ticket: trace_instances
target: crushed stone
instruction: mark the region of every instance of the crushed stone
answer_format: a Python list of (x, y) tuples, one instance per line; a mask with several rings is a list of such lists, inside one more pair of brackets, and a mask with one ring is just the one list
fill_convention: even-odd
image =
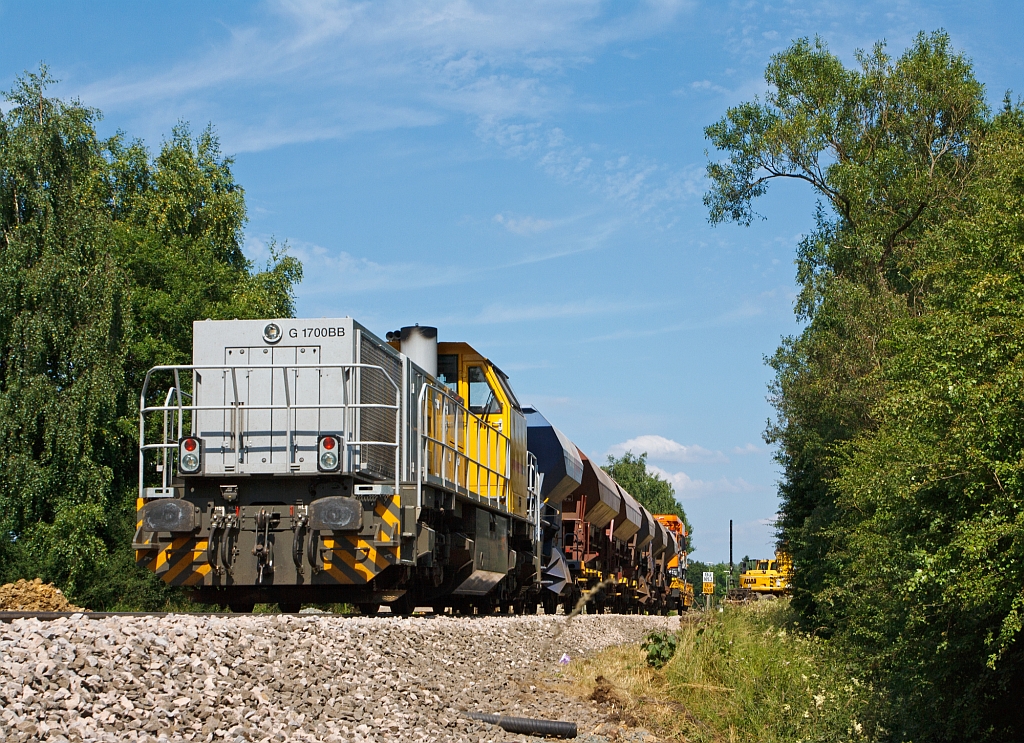
[(20, 619), (0, 625), (0, 742), (42, 741), (191, 741), (241, 743), (373, 741), (537, 741), (464, 716), (467, 711), (574, 721), (586, 743), (626, 740), (648, 743), (656, 739), (646, 731), (609, 724), (606, 707), (570, 696), (564, 691), (569, 680), (557, 660), (566, 653), (575, 658), (608, 646), (638, 641), (652, 629), (676, 629), (679, 619), (652, 616), (584, 615), (567, 622), (563, 616), (485, 617), (345, 617), (326, 615), (111, 617), (93, 620), (76, 614), (51, 621)]

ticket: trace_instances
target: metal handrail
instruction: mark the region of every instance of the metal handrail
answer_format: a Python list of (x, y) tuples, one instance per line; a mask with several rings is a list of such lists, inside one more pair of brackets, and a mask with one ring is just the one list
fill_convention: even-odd
[[(430, 453), (431, 444), (440, 450), (439, 474), (441, 478), (479, 496), (499, 500), (508, 511), (511, 482), (509, 470), (511, 463), (511, 439), (484, 419), (470, 411), (445, 388), (428, 384), (421, 387), (418, 397), (418, 427), (422, 442), (418, 449), (419, 456), (417, 485), (418, 503), (422, 504), (422, 484), (431, 473), (429, 465), (425, 473), (423, 461), (429, 457), (431, 466), (435, 457)], [(445, 440), (439, 439), (426, 429), (428, 399), (436, 399)], [(495, 436), (497, 443), (505, 443), (505, 473), (492, 467), (490, 436)], [(468, 441), (469, 421), (475, 421), (477, 428), (477, 460), (470, 458), (462, 449)], [(454, 431), (455, 447), (447, 442), (449, 416), (454, 417)], [(487, 434), (487, 462), (480, 461), (482, 432)], [(470, 488), (469, 475), (470, 464), (476, 468), (475, 490)], [(492, 481), (500, 495), (490, 496)], [(486, 479), (486, 493), (481, 486), (481, 479)], [(453, 480), (446, 477), (450, 469)]]
[[(392, 447), (395, 451), (395, 487), (397, 492), (400, 485), (400, 470), (401, 394), (400, 387), (385, 368), (375, 364), (347, 363), (343, 364), (235, 364), (213, 365), (166, 365), (153, 367), (147, 373), (140, 393), (139, 424), (139, 495), (144, 495), (145, 451), (164, 450), (164, 468), (162, 480), (165, 488), (170, 486), (170, 459), (167, 451), (177, 447), (177, 440), (184, 432), (184, 412), (232, 410), (232, 442), (237, 461), (241, 462), (242, 423), (241, 419), (242, 403), (239, 393), (237, 370), (256, 371), (281, 369), (284, 378), (285, 404), (259, 404), (245, 405), (245, 410), (287, 410), (286, 450), (289, 464), (294, 464), (292, 410), (344, 410), (341, 434), (343, 438), (346, 471), (350, 470), (352, 451), (355, 447), (370, 446)], [(287, 370), (295, 370), (296, 374), (301, 369), (337, 369), (345, 372), (341, 385), (343, 402), (339, 404), (300, 404), (292, 400)], [(181, 371), (192, 371), (194, 389), (199, 371), (218, 371), (231, 374), (233, 399), (232, 404), (218, 405), (183, 404), (182, 396), (194, 400), (193, 396), (181, 391), (180, 376)], [(351, 440), (350, 413), (363, 409), (395, 410), (396, 414), (395, 442)], [(347, 373), (356, 369), (369, 369), (379, 371), (395, 391), (395, 404), (349, 402), (349, 382), (355, 378)], [(153, 375), (160, 372), (172, 372), (175, 385), (168, 390), (163, 405), (147, 405), (146, 400)], [(164, 442), (147, 444), (145, 422), (147, 414), (164, 413)], [(171, 411), (177, 413), (177, 438), (168, 442), (168, 415)], [(194, 435), (196, 422), (194, 415), (190, 425)]]

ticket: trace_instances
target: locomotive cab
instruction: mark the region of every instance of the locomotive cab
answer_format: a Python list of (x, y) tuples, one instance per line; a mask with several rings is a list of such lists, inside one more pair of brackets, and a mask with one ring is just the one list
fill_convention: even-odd
[[(525, 516), (527, 512), (527, 432), (526, 419), (521, 406), (512, 389), (507, 376), (495, 365), (465, 342), (440, 342), (438, 346), (438, 379), (465, 402), (470, 412), (478, 416), (511, 440), (511, 460), (508, 464), (512, 485), (514, 513)], [(475, 453), (475, 442), (469, 441), (469, 450)], [(500, 469), (504, 469), (505, 462), (498, 462)]]

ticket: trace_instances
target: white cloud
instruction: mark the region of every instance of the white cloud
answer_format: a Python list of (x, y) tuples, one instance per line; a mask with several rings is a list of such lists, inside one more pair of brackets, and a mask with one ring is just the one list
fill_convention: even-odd
[(763, 448), (749, 442), (742, 447), (738, 446), (733, 448), (732, 453), (739, 455), (757, 454), (764, 450)]
[(537, 218), (531, 216), (517, 217), (506, 216), (499, 213), (494, 216), (494, 221), (503, 226), (509, 231), (520, 236), (531, 236), (549, 230), (556, 224), (554, 220)]
[(714, 495), (748, 493), (758, 491), (757, 487), (740, 478), (730, 479), (723, 476), (716, 480), (707, 480), (693, 479), (684, 472), (670, 472), (648, 463), (648, 470), (666, 480), (673, 486), (677, 499), (682, 500), (695, 499)]
[(728, 460), (722, 452), (709, 450), (698, 445), (684, 445), (670, 439), (657, 435), (642, 435), (611, 446), (607, 453), (614, 456), (620, 456), (629, 450), (636, 455), (646, 452), (650, 460), (661, 461), (690, 462), (727, 462)]
[[(302, 294), (304, 298), (313, 298), (322, 294), (333, 295), (388, 290), (422, 288), (458, 284), (492, 268), (471, 269), (464, 266), (411, 262), (382, 263), (341, 251), (333, 251), (319, 245), (299, 240), (288, 239), (290, 252), (302, 261), (304, 268)], [(250, 258), (261, 261), (269, 255), (265, 240), (259, 237), (247, 236), (246, 251)]]
[[(607, 15), (604, 3), (598, 0), (559, 4), (535, 2), (474, 2), (470, 0), (443, 0), (421, 3), (395, 0), (367, 3), (302, 0), (279, 0), (263, 4), (253, 23), (228, 28), (226, 37), (204, 52), (188, 55), (188, 60), (151, 75), (138, 68), (79, 87), (78, 94), (98, 107), (135, 107), (187, 97), (215, 98), (218, 91), (259, 88), (263, 99), (273, 95), (273, 85), (283, 83), (288, 90), (319, 91), (327, 102), (344, 90), (336, 105), (349, 109), (362, 105), (361, 101), (387, 99), (398, 93), (418, 101), (420, 105), (503, 119), (519, 114), (535, 115), (540, 108), (565, 105), (564, 88), (544, 81), (558, 79), (566, 68), (590, 63), (591, 55), (615, 44), (656, 34), (679, 15), (686, 3), (679, 1), (639, 3), (627, 12)], [(296, 122), (308, 119), (309, 109), (292, 112)]]
[(621, 314), (651, 307), (649, 303), (608, 302), (601, 299), (589, 299), (581, 301), (574, 301), (558, 303), (543, 303), (528, 305), (519, 303), (511, 304), (492, 304), (485, 307), (476, 315), (468, 318), (463, 315), (455, 316), (445, 319), (445, 325), (479, 324), (483, 325), (581, 317), (604, 314)]
[[(262, 4), (247, 24), (227, 28), (224, 36), (205, 49), (185, 50), (181, 62), (154, 70), (139, 66), (105, 79), (71, 85), (71, 94), (108, 111), (127, 111), (144, 125), (142, 135), (153, 140), (178, 118), (215, 121), (226, 152), (237, 153), (263, 150), (291, 144), (348, 138), (362, 133), (462, 123), (506, 157), (526, 158), (554, 178), (579, 184), (637, 214), (652, 214), (662, 206), (673, 212), (680, 201), (703, 193), (703, 165), (680, 168), (610, 150), (597, 143), (574, 143), (557, 124), (563, 116), (604, 104), (574, 92), (568, 71), (592, 66), (601, 54), (617, 45), (644, 40), (666, 31), (692, 3), (681, 0), (650, 0), (612, 11), (602, 0), (581, 0), (572, 3), (506, 2), (383, 0), (377, 3), (301, 0), (277, 0)], [(531, 234), (539, 227), (523, 223), (520, 228)], [(258, 99), (259, 109), (245, 104)]]

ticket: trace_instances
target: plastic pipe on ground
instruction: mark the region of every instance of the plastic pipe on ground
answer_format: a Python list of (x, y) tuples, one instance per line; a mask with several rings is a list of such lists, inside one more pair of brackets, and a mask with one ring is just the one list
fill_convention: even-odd
[(567, 738), (575, 738), (577, 734), (577, 724), (571, 722), (501, 716), (503, 715), (470, 712), (466, 715), (472, 719), (500, 726), (507, 732), (540, 736)]

